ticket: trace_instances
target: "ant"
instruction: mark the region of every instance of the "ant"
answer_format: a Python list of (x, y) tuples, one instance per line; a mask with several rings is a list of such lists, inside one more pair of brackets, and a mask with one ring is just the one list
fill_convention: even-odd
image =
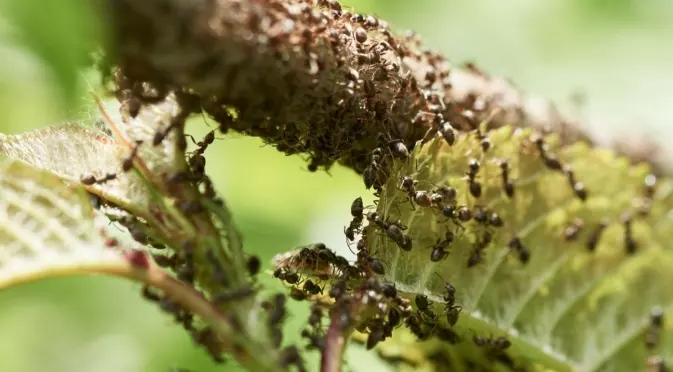
[(637, 249), (637, 244), (632, 235), (632, 218), (630, 214), (626, 214), (622, 219), (624, 226), (624, 243), (626, 252), (629, 256), (635, 253)]
[(609, 223), (608, 219), (603, 219), (594, 230), (587, 241), (586, 246), (588, 251), (594, 252), (599, 242), (601, 236), (603, 232), (607, 227)]
[(469, 258), (468, 257), (467, 267), (471, 268), (477, 265), (482, 262), (483, 258), (483, 252), (493, 240), (493, 235), (491, 231), (485, 230), (482, 235), (480, 239), (476, 242), (475, 242), (473, 250)]
[(476, 129), (476, 135), (479, 140), (480, 140), (480, 144), (483, 152), (486, 153), (492, 146), (492, 144), (490, 140), (487, 135), (483, 133), (480, 129)]
[(404, 176), (400, 185), (400, 189), (406, 193), (413, 210), (416, 210), (414, 202), (422, 207), (431, 207), (433, 203), (431, 197), (426, 191), (418, 190), (416, 188), (417, 181), (408, 176)]
[(351, 207), (351, 211), (352, 219), (348, 227), (344, 227), (344, 233), (347, 238), (347, 240), (351, 242), (355, 240), (355, 234), (360, 232), (361, 227), (364, 216), (363, 214), (364, 208), (362, 198), (358, 197), (352, 202)]
[[(380, 163), (382, 159), (382, 152), (381, 148), (375, 148), (371, 154), (371, 159), (369, 165), (364, 169), (363, 174), (363, 179), (365, 186), (367, 190), (371, 189), (378, 181), (378, 173), (380, 170)], [(378, 191), (380, 187), (377, 185), (376, 189)]]
[(578, 237), (584, 226), (584, 221), (578, 218), (576, 218), (565, 228), (563, 233), (565, 241), (575, 241)]
[(530, 253), (526, 247), (524, 246), (519, 237), (516, 236), (509, 241), (508, 246), (511, 250), (516, 252), (518, 254), (520, 262), (525, 265), (529, 260), (530, 258)]
[(320, 287), (319, 285), (314, 283), (311, 279), (307, 279), (304, 283), (303, 287), (304, 291), (311, 295), (316, 295), (320, 293), (321, 294), (323, 293), (324, 287)]
[(469, 185), (469, 190), (471, 195), (476, 198), (480, 197), (482, 193), (482, 189), (481, 184), (477, 181), (475, 179), (478, 173), (480, 168), (480, 164), (478, 160), (474, 159), (470, 159), (468, 166), (468, 170), (466, 174)]
[(540, 134), (535, 134), (532, 136), (532, 140), (537, 147), (541, 157), (543, 160), (546, 167), (552, 170), (559, 171), (563, 171), (563, 167), (561, 163), (556, 156), (548, 153), (548, 147), (543, 138)]
[(455, 294), (456, 290), (454, 286), (453, 286), (442, 278), (438, 273), (434, 273), (444, 282), (444, 289), (446, 290), (446, 294), (442, 297), (445, 303), (445, 307), (444, 312), (446, 316), (447, 323), (451, 326), (454, 326), (457, 322), (459, 315), (462, 310), (462, 306), (455, 306)]
[(129, 156), (123, 160), (122, 165), (122, 171), (125, 172), (129, 172), (133, 165), (133, 160), (136, 156), (140, 146), (143, 142), (144, 141), (138, 140), (137, 140)]
[(514, 183), (510, 181), (509, 176), (509, 163), (505, 160), (501, 160), (500, 164), (503, 189), (505, 193), (509, 198), (513, 198), (515, 193)]
[(565, 174), (572, 189), (574, 193), (580, 200), (585, 201), (588, 196), (587, 190), (582, 182), (576, 181), (573, 170), (571, 166), (566, 166), (564, 169), (564, 174)]
[(96, 184), (102, 184), (116, 179), (117, 178), (117, 174), (113, 173), (108, 173), (100, 179), (96, 179), (95, 176), (91, 175), (82, 175), (80, 178), (80, 182), (83, 184), (88, 186)]
[(392, 139), (390, 134), (378, 133), (376, 137), (377, 142), (383, 146), (387, 146), (393, 155), (399, 158), (404, 159), (409, 159), (409, 152), (404, 142), (400, 139)]
[(449, 246), (454, 241), (455, 237), (454, 233), (447, 229), (444, 238), (438, 238), (436, 242), (432, 247), (431, 260), (433, 262), (438, 262), (442, 260), (450, 253), (446, 250)]
[(417, 294), (415, 298), (415, 303), (418, 309), (419, 314), (424, 315), (429, 318), (430, 318), (430, 322), (434, 322), (437, 316), (432, 309), (433, 304), (428, 299), (426, 295)]

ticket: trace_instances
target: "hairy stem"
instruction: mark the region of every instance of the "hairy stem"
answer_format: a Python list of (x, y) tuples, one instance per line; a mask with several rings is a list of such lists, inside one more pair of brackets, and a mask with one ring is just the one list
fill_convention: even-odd
[[(433, 127), (433, 119), (438, 113), (457, 130), (472, 130), (489, 117), (489, 128), (513, 125), (560, 133), (562, 142), (592, 141), (590, 134), (562, 115), (551, 104), (526, 95), (504, 79), (489, 76), (472, 65), (455, 66), (442, 55), (423, 46), (417, 36), (393, 37), (385, 21), (347, 11), (335, 1), (283, 0), (256, 1), (250, 0), (151, 0), (140, 2), (128, 0), (108, 0), (113, 51), (109, 59), (131, 79), (187, 90), (201, 99), (204, 110), (220, 123), (224, 131), (230, 129), (262, 138), (287, 154), (311, 153), (311, 169), (331, 166), (336, 160), (362, 173), (368, 165), (368, 154), (382, 143), (374, 139), (380, 132), (390, 140), (400, 140), (410, 148)], [(647, 161), (660, 168), (659, 154), (648, 144), (626, 146), (622, 143), (616, 149), (636, 161)], [(229, 109), (237, 111), (233, 121)]]

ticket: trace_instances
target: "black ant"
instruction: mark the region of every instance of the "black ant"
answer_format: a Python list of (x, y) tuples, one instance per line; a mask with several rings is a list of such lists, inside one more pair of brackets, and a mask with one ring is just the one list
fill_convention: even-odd
[(468, 268), (472, 268), (482, 262), (483, 258), (483, 252), (493, 240), (493, 234), (490, 230), (485, 230), (479, 240), (475, 242), (473, 250), (468, 259), (467, 266)]
[[(382, 150), (379, 148), (377, 148), (372, 151), (371, 155), (371, 159), (369, 165), (364, 169), (363, 174), (363, 179), (366, 189), (370, 189), (377, 183), (378, 179), (378, 173), (380, 170), (380, 162), (382, 159)], [(379, 187), (377, 186), (377, 192)]]
[(117, 178), (117, 174), (113, 173), (108, 173), (100, 179), (96, 179), (96, 177), (92, 175), (82, 175), (80, 178), (80, 182), (83, 184), (88, 186), (96, 184), (102, 184), (116, 179)]
[(432, 302), (428, 300), (427, 296), (418, 294), (415, 298), (415, 303), (417, 307), (420, 314), (430, 318), (430, 322), (434, 322), (437, 316), (432, 309)]
[(624, 242), (625, 250), (628, 255), (631, 255), (635, 253), (637, 249), (637, 242), (633, 239), (632, 228), (632, 218), (630, 214), (626, 214), (622, 219), (624, 226)]
[(532, 136), (532, 140), (536, 145), (538, 149), (540, 155), (546, 167), (552, 170), (559, 171), (563, 171), (563, 167), (561, 163), (556, 156), (548, 153), (548, 149), (546, 144), (542, 136), (538, 134)]
[(569, 183), (572, 188), (574, 193), (580, 200), (585, 201), (588, 196), (588, 193), (583, 183), (576, 180), (571, 166), (564, 167), (564, 172), (567, 178)]
[(563, 235), (565, 241), (575, 241), (578, 237), (584, 226), (584, 221), (576, 217), (564, 230)]
[(481, 184), (477, 181), (475, 179), (478, 173), (480, 168), (480, 164), (478, 160), (474, 159), (470, 159), (468, 167), (468, 171), (466, 173), (467, 178), (469, 185), (469, 190), (471, 195), (476, 198), (480, 197), (482, 193), (482, 189)]
[(457, 195), (457, 190), (454, 188), (450, 186), (439, 186), (432, 192), (441, 195), (442, 199), (443, 202), (450, 203), (454, 203), (456, 199)]
[(397, 297), (397, 290), (394, 284), (387, 283), (383, 283), (381, 286), (381, 293), (382, 293), (384, 297), (391, 298), (391, 299)]
[(587, 241), (586, 245), (587, 249), (592, 252), (595, 251), (598, 244), (601, 236), (603, 232), (607, 227), (609, 223), (608, 219), (603, 219), (594, 230)]
[(446, 294), (443, 297), (445, 303), (445, 307), (444, 312), (446, 316), (447, 323), (451, 326), (454, 326), (457, 322), (459, 315), (462, 310), (462, 306), (455, 306), (455, 295), (456, 289), (451, 284), (447, 282), (437, 273), (435, 273), (444, 283), (444, 289), (446, 290)]
[(404, 176), (401, 183), (400, 189), (406, 193), (413, 210), (415, 210), (414, 202), (422, 207), (432, 207), (432, 200), (429, 194), (425, 191), (417, 190), (415, 186), (418, 183), (409, 176)]
[(530, 253), (526, 247), (522, 243), (520, 238), (516, 236), (509, 241), (508, 246), (510, 249), (518, 254), (520, 262), (525, 264), (529, 261), (530, 257)]
[(132, 150), (130, 155), (122, 161), (122, 171), (124, 172), (129, 172), (133, 165), (133, 161), (136, 156), (140, 146), (143, 142), (144, 141), (138, 140), (137, 140)]
[(490, 140), (487, 135), (483, 133), (480, 129), (476, 129), (476, 135), (477, 137), (480, 141), (481, 148), (484, 153), (488, 151), (492, 146), (492, 144)]
[(438, 262), (444, 259), (449, 253), (447, 249), (455, 239), (455, 236), (453, 232), (448, 229), (443, 239), (439, 237), (436, 242), (432, 247), (431, 260), (433, 262)]
[(382, 133), (378, 133), (376, 137), (378, 143), (384, 146), (388, 146), (389, 149), (393, 155), (399, 158), (404, 159), (409, 158), (409, 152), (403, 141), (399, 139), (394, 139), (388, 134), (386, 139), (386, 134)]
[(505, 193), (509, 198), (513, 198), (515, 193), (514, 183), (510, 181), (509, 176), (509, 165), (507, 161), (503, 160), (500, 163), (500, 167), (502, 172), (501, 175), (502, 179), (503, 189)]

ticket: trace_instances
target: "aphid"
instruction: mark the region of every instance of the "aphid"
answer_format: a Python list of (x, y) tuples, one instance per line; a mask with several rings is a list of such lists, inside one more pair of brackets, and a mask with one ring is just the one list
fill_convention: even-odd
[(594, 252), (599, 242), (601, 236), (603, 232), (607, 227), (609, 223), (608, 219), (603, 219), (594, 230), (591, 234), (586, 244), (587, 250)]
[(564, 229), (563, 235), (565, 241), (575, 241), (584, 227), (584, 223), (582, 219), (576, 218)]
[(355, 38), (358, 43), (364, 43), (367, 39), (367, 34), (365, 30), (361, 28), (358, 28), (354, 33)]

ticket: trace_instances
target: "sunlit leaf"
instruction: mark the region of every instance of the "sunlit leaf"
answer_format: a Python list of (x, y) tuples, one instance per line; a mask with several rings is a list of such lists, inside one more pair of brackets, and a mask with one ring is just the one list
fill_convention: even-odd
[(83, 175), (92, 175), (98, 179), (102, 178), (109, 174), (117, 174), (116, 179), (100, 184), (89, 186), (92, 190), (96, 191), (106, 199), (114, 202), (119, 205), (134, 205), (142, 207), (148, 203), (149, 191), (138, 175), (132, 172), (121, 172), (122, 159), (130, 150), (118, 145), (113, 138), (101, 130), (76, 123), (68, 123), (61, 125), (48, 127), (17, 135), (8, 135), (0, 134), (0, 154), (10, 158), (22, 160), (38, 168), (50, 171), (67, 181), (78, 184)]
[(16, 161), (5, 161), (0, 164), (0, 287), (7, 287), (18, 283), (56, 276), (111, 271), (116, 267), (128, 265), (118, 252), (105, 246), (105, 239), (101, 234), (101, 224), (96, 223), (89, 199), (84, 190), (66, 187), (59, 178), (47, 172), (38, 170), (22, 162)]
[[(529, 132), (504, 128), (488, 133), (493, 146), (485, 153), (474, 134), (460, 136), (451, 148), (440, 138), (423, 147), (417, 146), (411, 159), (398, 165), (381, 195), (377, 211), (389, 221), (401, 220), (414, 244), (410, 252), (402, 250), (374, 225), (366, 229), (368, 249), (386, 264), (386, 280), (393, 282), (413, 300), (415, 294), (426, 294), (435, 302), (434, 311), (443, 316), (444, 279), (456, 288), (456, 301), (463, 309), (456, 327), (464, 341), (455, 347), (465, 356), (482, 352), (471, 342), (474, 334), (486, 337), (506, 335), (511, 341), (510, 355), (517, 364), (531, 366), (538, 364), (560, 371), (643, 371), (648, 356), (659, 353), (668, 363), (673, 363), (673, 324), (669, 323), (661, 331), (658, 346), (648, 350), (645, 343), (646, 335), (651, 332), (650, 311), (660, 305), (669, 320), (673, 315), (673, 251), (669, 246), (673, 225), (669, 211), (673, 209), (673, 182), (659, 178), (650, 200), (644, 181), (648, 174), (647, 166), (633, 166), (609, 152), (579, 144), (558, 148), (555, 138), (547, 138), (546, 157), (557, 156), (566, 172), (547, 167)], [(440, 186), (452, 186), (457, 190), (456, 208), (467, 207), (473, 216), (468, 222), (444, 216), (438, 207), (413, 206), (399, 184), (404, 175), (418, 180), (415, 189), (430, 192)], [(438, 263), (431, 260), (432, 248), (448, 231), (454, 234), (454, 240), (447, 248), (449, 255)], [(468, 172), (470, 159), (478, 160), (480, 164), (475, 180), (481, 184), (481, 196), (471, 196)], [(506, 160), (509, 166), (508, 179), (515, 184), (515, 194), (510, 199), (504, 190), (501, 160)], [(592, 253), (590, 246), (592, 236), (602, 221), (608, 222)], [(574, 240), (567, 238), (567, 229), (580, 219), (583, 226)], [(480, 242), (490, 233), (493, 241), (481, 249), (481, 260), (476, 254)], [(579, 181), (584, 184), (588, 197), (582, 201), (575, 186)], [(504, 223), (499, 227), (490, 223), (494, 211)], [(486, 211), (486, 219), (481, 223), (474, 218), (480, 209)], [(509, 242), (519, 237), (523, 248), (512, 247)], [(523, 263), (520, 252), (524, 250), (530, 253), (529, 261)], [(634, 252), (627, 251), (630, 238), (635, 244)], [(631, 217), (629, 234), (625, 221), (626, 215)], [(575, 176), (571, 183), (569, 174), (570, 165)], [(467, 267), (471, 257), (477, 265)]]

